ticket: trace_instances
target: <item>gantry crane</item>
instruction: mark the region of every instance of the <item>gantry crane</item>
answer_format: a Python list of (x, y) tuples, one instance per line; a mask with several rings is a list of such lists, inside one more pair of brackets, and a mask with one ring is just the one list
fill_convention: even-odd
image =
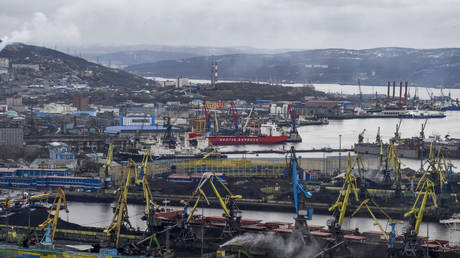
[(134, 176), (136, 172), (136, 166), (135, 162), (130, 158), (128, 162), (127, 174), (124, 181), (124, 185), (122, 184), (118, 190), (118, 194), (119, 194), (113, 217), (111, 224), (103, 231), (109, 236), (111, 236), (111, 242), (114, 247), (118, 247), (119, 245), (120, 232), (123, 225), (132, 231), (133, 228), (129, 220), (127, 205), (127, 201), (128, 191), (130, 184), (131, 180), (131, 176)]
[[(234, 195), (221, 179), (213, 172), (207, 172), (203, 174), (203, 175), (198, 184), (198, 185), (193, 194), (193, 196), (197, 198), (185, 222), (189, 223), (192, 218), (202, 197), (209, 206), (210, 204), (209, 200), (203, 190), (203, 187), (208, 181), (211, 186), (214, 193), (219, 202), (220, 205), (224, 212), (223, 215), (226, 219), (226, 225), (223, 231), (222, 238), (231, 237), (236, 233), (240, 232), (241, 212), (236, 205), (236, 200), (243, 197), (240, 195)], [(216, 179), (225, 190), (227, 194), (225, 197), (222, 197), (213, 181)]]
[[(59, 213), (61, 209), (61, 204), (63, 203), (65, 212), (69, 214), (69, 211), (67, 205), (66, 198), (64, 190), (60, 187), (59, 187), (56, 194), (49, 212), (47, 219), (37, 227), (41, 230), (42, 230), (46, 227), (48, 228), (47, 229), (45, 233), (44, 239), (41, 244), (47, 245), (51, 245), (54, 239), (55, 233), (56, 231), (59, 218)], [(54, 209), (54, 215), (55, 216), (51, 217), (51, 214)]]
[(110, 181), (111, 179), (109, 174), (110, 168), (111, 163), (113, 159), (113, 147), (112, 143), (110, 143), (107, 153), (106, 160), (105, 164), (101, 167), (99, 175), (100, 175), (100, 178), (104, 180), (104, 185), (105, 187), (109, 187), (110, 185)]
[[(404, 217), (409, 217), (409, 226), (404, 233), (404, 242), (405, 242), (403, 254), (410, 256), (416, 256), (417, 235), (418, 235), (421, 223), (425, 212), (428, 199), (429, 195), (431, 198), (433, 207), (438, 208), (436, 196), (434, 190), (434, 183), (427, 178), (425, 178), (421, 188), (417, 195), (417, 197), (410, 211), (404, 214)], [(422, 199), (418, 208), (420, 199)]]
[(327, 222), (328, 226), (330, 232), (334, 233), (336, 237), (336, 241), (340, 240), (342, 234), (341, 231), (341, 227), (346, 213), (347, 207), (349, 203), (350, 194), (353, 190), (354, 196), (356, 201), (359, 201), (358, 190), (356, 184), (356, 178), (352, 174), (352, 170), (357, 162), (357, 156), (352, 164), (350, 153), (349, 152), (346, 171), (344, 177), (344, 182), (338, 197), (336, 201), (329, 209), (330, 212), (334, 212), (334, 217)]

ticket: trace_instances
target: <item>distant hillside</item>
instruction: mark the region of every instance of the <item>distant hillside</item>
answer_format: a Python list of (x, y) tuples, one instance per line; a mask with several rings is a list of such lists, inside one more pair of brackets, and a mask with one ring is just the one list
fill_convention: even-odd
[[(323, 83), (356, 84), (359, 78), (362, 84), (371, 85), (385, 85), (387, 80), (404, 81), (409, 81), (412, 85), (460, 88), (460, 48), (442, 49), (376, 48), (363, 50), (331, 49), (299, 51), (276, 54), (239, 54), (214, 56), (219, 65), (219, 78), (225, 80), (277, 81)], [(170, 61), (163, 61), (129, 66), (125, 70), (144, 76), (150, 76), (173, 77), (182, 76), (199, 79), (206, 79), (210, 77), (211, 57), (207, 56)]]
[(125, 46), (97, 47), (88, 46), (80, 50), (84, 58), (93, 62), (113, 67), (123, 67), (145, 63), (150, 63), (167, 60), (172, 60), (183, 59), (200, 56), (222, 55), (237, 54), (273, 54), (286, 52), (289, 50), (283, 49), (260, 49), (248, 47), (214, 47), (198, 46), (144, 45), (127, 45)]
[(100, 54), (89, 54), (85, 55), (86, 58), (94, 62), (107, 65), (120, 67), (124, 67), (137, 64), (145, 63), (149, 63), (167, 60), (172, 60), (188, 58), (197, 56), (196, 54), (181, 52), (155, 51), (145, 50), (137, 50), (133, 51), (124, 51), (108, 53)]
[[(46, 48), (16, 43), (6, 46), (0, 53), (0, 57), (9, 58), (10, 70), (13, 74), (11, 84), (26, 84), (41, 83), (55, 85), (64, 85), (68, 83), (86, 83), (91, 86), (96, 87), (109, 85), (122, 88), (124, 87), (135, 88), (149, 84), (154, 82), (121, 70), (108, 68), (94, 63), (89, 62), (82, 58), (72, 56), (61, 52)], [(24, 65), (40, 65), (38, 70), (24, 68)]]

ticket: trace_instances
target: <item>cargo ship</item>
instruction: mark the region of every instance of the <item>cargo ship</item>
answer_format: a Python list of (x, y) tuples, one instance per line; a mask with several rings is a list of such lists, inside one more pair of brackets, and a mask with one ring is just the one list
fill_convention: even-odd
[[(265, 145), (270, 144), (279, 144), (288, 141), (289, 135), (282, 133), (278, 131), (276, 125), (272, 123), (261, 124), (259, 134), (254, 135), (237, 132), (234, 134), (218, 134), (205, 136), (208, 140), (210, 145), (216, 146), (219, 145), (238, 145), (261, 144)], [(188, 136), (192, 139), (199, 138), (203, 137), (203, 135), (196, 133), (189, 133)]]
[(236, 135), (234, 136), (209, 136), (208, 138), (209, 142), (213, 145), (236, 145), (259, 144), (277, 144), (282, 143), (289, 139), (287, 135), (275, 136), (245, 136), (241, 135), (241, 136)]

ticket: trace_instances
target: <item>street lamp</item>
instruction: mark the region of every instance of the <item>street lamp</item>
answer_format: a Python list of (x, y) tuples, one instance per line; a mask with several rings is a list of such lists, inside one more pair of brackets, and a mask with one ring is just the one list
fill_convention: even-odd
[(341, 170), (341, 140), (342, 136), (343, 135), (339, 134), (339, 174)]

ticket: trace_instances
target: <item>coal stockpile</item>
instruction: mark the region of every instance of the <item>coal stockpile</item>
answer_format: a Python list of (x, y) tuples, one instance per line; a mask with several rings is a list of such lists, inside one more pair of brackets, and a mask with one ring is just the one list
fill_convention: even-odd
[[(48, 215), (48, 210), (43, 208), (31, 208), (29, 217), (29, 211), (26, 207), (25, 209), (8, 214), (8, 217), (4, 216), (0, 217), (0, 224), (5, 225), (7, 224), (13, 226), (29, 226), (29, 219), (30, 217), (30, 227), (36, 227), (47, 219)], [(81, 226), (77, 224), (68, 222), (59, 218), (57, 229), (77, 230), (97, 232), (102, 232), (103, 230), (102, 228), (88, 227)]]

